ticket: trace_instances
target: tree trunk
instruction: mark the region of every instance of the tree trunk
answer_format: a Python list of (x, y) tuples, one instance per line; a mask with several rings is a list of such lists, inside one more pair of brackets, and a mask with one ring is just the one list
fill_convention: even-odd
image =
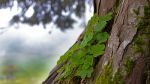
[(106, 45), (105, 52), (103, 56), (96, 60), (97, 61), (95, 65), (94, 72), (93, 72), (91, 77), (89, 78), (85, 78), (84, 80), (79, 78), (66, 79), (59, 81), (59, 77), (62, 75), (63, 71), (59, 72), (58, 71), (61, 67), (68, 63), (67, 61), (64, 62), (56, 66), (51, 72), (49, 76), (43, 83), (44, 84), (150, 84), (150, 1), (148, 0), (94, 0), (96, 1), (95, 6), (96, 10), (95, 12), (100, 16), (107, 14), (109, 12), (113, 12), (113, 20), (110, 21), (106, 28), (108, 29), (106, 29), (110, 34), (110, 36)]

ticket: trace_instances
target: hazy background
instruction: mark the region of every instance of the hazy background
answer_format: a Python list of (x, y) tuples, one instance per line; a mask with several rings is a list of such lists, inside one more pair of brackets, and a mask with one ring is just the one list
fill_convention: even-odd
[[(77, 39), (84, 29), (87, 22), (89, 20), (93, 13), (93, 8), (90, 0), (84, 1), (85, 7), (84, 11), (77, 11), (83, 14), (78, 16), (79, 13), (75, 14), (75, 10), (72, 10), (71, 14), (68, 12), (64, 12), (56, 13), (57, 16), (48, 14), (50, 16), (40, 15), (39, 16), (39, 17), (43, 18), (54, 18), (53, 20), (37, 19), (34, 22), (33, 19), (37, 18), (35, 13), (39, 13), (33, 8), (36, 6), (36, 3), (32, 2), (26, 9), (22, 15), (23, 8), (19, 6), (21, 4), (16, 0), (12, 0), (7, 3), (12, 4), (11, 7), (2, 1), (0, 3), (1, 4), (0, 15), (0, 84), (41, 84), (41, 83), (48, 75), (48, 74), (52, 68), (56, 65), (56, 63), (60, 56), (64, 54), (73, 44)], [(73, 19), (68, 21), (73, 21), (73, 23), (66, 23), (66, 25), (64, 25), (68, 20), (68, 18), (66, 22), (65, 16), (67, 17), (68, 14), (70, 18), (74, 18)], [(21, 1), (26, 1), (26, 3), (31, 1), (33, 0), (23, 0)], [(62, 20), (56, 20), (60, 18), (64, 19)], [(57, 0), (53, 3), (58, 3), (56, 2), (60, 0)], [(3, 6), (2, 3), (7, 5)], [(49, 9), (49, 13), (52, 9)], [(64, 1), (69, 1), (67, 0), (61, 0)], [(48, 0), (43, 0), (46, 1), (50, 1)], [(68, 24), (72, 24), (73, 25), (68, 25)], [(74, 2), (74, 4), (78, 4), (76, 3)], [(45, 14), (46, 12), (42, 13)], [(52, 1), (54, 0), (49, 0)], [(81, 0), (76, 0), (79, 1)], [(81, 7), (83, 6), (78, 6)], [(16, 18), (17, 15), (17, 20)]]

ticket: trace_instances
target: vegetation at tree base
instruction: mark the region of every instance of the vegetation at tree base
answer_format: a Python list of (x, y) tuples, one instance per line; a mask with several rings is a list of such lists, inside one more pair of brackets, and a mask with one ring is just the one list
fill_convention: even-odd
[[(83, 40), (84, 41), (78, 42), (74, 45), (77, 47), (73, 47), (63, 56), (62, 56), (58, 62), (58, 64), (59, 64), (67, 60), (69, 61), (69, 63), (63, 67), (61, 67), (65, 69), (59, 70), (60, 71), (65, 70), (61, 77), (60, 78), (62, 81), (64, 78), (78, 76), (84, 79), (87, 77), (91, 77), (91, 73), (92, 75), (95, 62), (94, 64), (95, 57), (96, 59), (98, 56), (102, 56), (104, 53), (105, 45), (107, 40), (109, 36), (107, 32), (104, 31), (104, 29), (106, 26), (108, 21), (111, 20), (112, 16), (112, 14), (110, 13), (104, 16), (99, 17), (98, 15), (94, 15), (88, 23)], [(72, 76), (73, 75), (75, 76)]]

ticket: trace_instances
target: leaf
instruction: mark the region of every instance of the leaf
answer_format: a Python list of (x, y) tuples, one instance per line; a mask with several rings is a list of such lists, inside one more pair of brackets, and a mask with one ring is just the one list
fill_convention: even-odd
[(58, 59), (57, 64), (59, 64), (67, 60), (74, 52), (75, 51), (79, 49), (79, 44), (77, 43), (75, 43), (65, 54), (61, 56), (59, 60)]
[(100, 17), (96, 14), (94, 14), (91, 18), (88, 23), (88, 25), (92, 26), (94, 24), (99, 21)]
[(70, 53), (68, 51), (67, 53), (60, 57), (61, 58), (57, 61), (57, 65), (60, 64), (65, 61), (70, 57)]
[(92, 55), (87, 55), (85, 61), (85, 62), (91, 66), (93, 65), (93, 59)]
[(60, 79), (63, 78), (65, 78), (69, 76), (69, 74), (70, 76), (73, 70), (73, 67), (72, 66), (68, 64), (68, 65), (65, 66), (65, 70), (63, 74), (61, 75)]
[(105, 15), (100, 17), (100, 20), (103, 21), (108, 21), (112, 19), (112, 13), (111, 12)]
[(75, 65), (79, 65), (84, 63), (84, 57), (86, 54), (86, 52), (82, 50), (79, 50), (76, 55), (75, 53), (71, 58), (72, 59), (70, 59), (73, 64)]
[(87, 69), (92, 66), (88, 65), (90, 64), (85, 63), (82, 65), (82, 69)]
[(82, 64), (82, 69), (87, 69), (93, 65), (93, 57), (89, 55), (88, 54), (85, 58), (83, 66)]
[(90, 49), (90, 53), (93, 54), (94, 57), (96, 57), (100, 55), (103, 55), (104, 53), (105, 45), (103, 44), (99, 44), (92, 46)]
[(87, 72), (87, 77), (91, 77), (91, 75), (93, 71), (93, 67), (90, 67)]
[(88, 43), (88, 42), (92, 40), (93, 36), (93, 33), (89, 33), (89, 34), (85, 36), (85, 37), (81, 43), (81, 47), (85, 47)]
[(109, 36), (110, 35), (106, 32), (101, 32), (103, 33), (99, 33), (96, 37), (96, 41), (97, 39), (98, 43), (105, 43), (107, 40)]
[(95, 54), (92, 56), (97, 57), (104, 54), (104, 51), (98, 51), (100, 52)]
[(70, 50), (73, 52), (74, 51), (79, 49), (79, 44), (77, 43), (75, 43), (71, 48)]
[(83, 79), (85, 79), (87, 74), (85, 70), (80, 70), (77, 72), (77, 76), (79, 76)]
[(80, 68), (77, 73), (77, 76), (79, 76), (83, 79), (85, 79), (87, 77), (91, 77), (91, 75), (93, 71), (93, 67), (89, 67), (88, 69), (82, 69)]
[(99, 21), (101, 22), (97, 23), (94, 29), (96, 32), (101, 32), (105, 27), (107, 23), (105, 22), (107, 21)]

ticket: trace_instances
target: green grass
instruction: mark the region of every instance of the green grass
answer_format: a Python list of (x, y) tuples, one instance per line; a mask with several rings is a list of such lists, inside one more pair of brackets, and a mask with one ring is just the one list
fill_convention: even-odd
[[(33, 59), (35, 60), (30, 60), (26, 63), (8, 64), (10, 65), (6, 64), (8, 65), (2, 65), (0, 71), (0, 77), (4, 77), (2, 78), (0, 78), (0, 84), (41, 84), (46, 78), (47, 77), (50, 70), (49, 67), (50, 69), (50, 62), (49, 60)], [(13, 76), (15, 78), (5, 78), (9, 76)]]

